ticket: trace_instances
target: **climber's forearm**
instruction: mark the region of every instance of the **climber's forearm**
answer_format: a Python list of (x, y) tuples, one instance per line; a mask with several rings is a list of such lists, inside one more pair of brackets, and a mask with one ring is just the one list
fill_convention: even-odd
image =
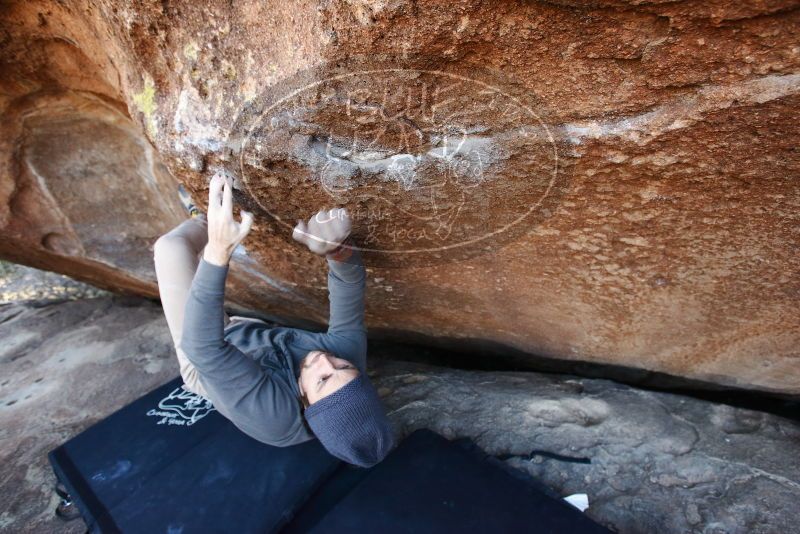
[(218, 356), (227, 343), (224, 339), (224, 292), (228, 266), (209, 262), (204, 255), (197, 268), (186, 303), (181, 345), (188, 358), (202, 375), (204, 371), (214, 366)]
[(328, 282), (330, 312), (328, 333), (344, 332), (348, 331), (362, 333), (366, 331), (364, 319), (365, 311), (365, 304), (364, 300), (366, 284), (366, 270), (361, 260), (360, 253), (354, 249), (350, 249), (339, 255), (329, 254), (326, 259), (329, 267)]

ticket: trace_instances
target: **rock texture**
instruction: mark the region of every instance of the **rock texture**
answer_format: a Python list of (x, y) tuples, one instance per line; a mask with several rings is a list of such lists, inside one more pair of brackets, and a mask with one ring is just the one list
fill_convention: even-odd
[[(678, 532), (743, 534), (794, 531), (800, 518), (796, 503), (800, 490), (800, 470), (796, 461), (800, 426), (794, 421), (762, 413), (666, 393), (647, 392), (608, 381), (531, 373), (456, 371), (417, 364), (382, 362), (375, 370), (381, 393), (402, 433), (428, 427), (448, 437), (472, 437), (489, 455), (517, 455), (507, 463), (534, 476), (563, 495), (587, 492), (591, 506), (586, 513), (618, 533)], [(528, 459), (531, 450), (541, 450), (571, 457), (589, 457), (591, 465), (554, 460), (541, 455)]]
[(66, 524), (53, 515), (58, 499), (53, 491), (55, 479), (47, 459), (48, 452), (82, 430), (155, 387), (175, 377), (178, 371), (170, 336), (160, 306), (140, 300), (105, 297), (56, 303), (11, 303), (0, 306), (0, 329), (4, 342), (0, 354), (2, 377), (0, 381), (0, 462), (2, 466), (0, 532), (86, 532), (81, 520)]
[[(507, 463), (538, 478), (560, 494), (588, 493), (591, 517), (621, 533), (675, 533), (782, 534), (796, 531), (800, 493), (800, 426), (798, 422), (765, 413), (664, 393), (653, 393), (606, 381), (551, 374), (460, 371), (381, 359), (382, 351), (370, 350), (370, 370), (401, 436), (424, 426), (451, 438), (471, 437), (490, 455), (517, 455)], [(45, 455), (50, 449), (154, 387), (179, 374), (162, 312), (157, 305), (137, 299), (102, 298), (54, 303), (14, 303), (0, 306), (0, 336), (4, 341), (0, 356), (0, 466), (0, 530), (11, 532), (83, 532), (79, 521), (64, 525), (54, 518), (53, 476)], [(590, 457), (591, 465), (567, 463), (543, 457), (523, 458), (535, 449), (575, 457)]]
[(257, 2), (125, 2), (82, 0), (68, 3), (10, 2), (2, 10), (0, 105), (0, 254), (12, 260), (63, 272), (103, 286), (154, 296), (149, 244), (181, 217), (170, 175), (186, 185), (203, 205), (209, 173), (221, 167), (237, 174), (237, 203), (254, 211), (258, 220), (234, 269), (229, 296), (237, 304), (292, 321), (324, 321), (324, 266), (287, 240), (289, 224), (324, 204), (346, 204), (357, 215), (358, 237), (370, 260), (369, 323), (373, 333), (406, 338), (433, 336), (471, 344), (484, 341), (535, 355), (640, 368), (727, 385), (800, 395), (798, 207), (800, 201), (797, 109), (800, 90), (800, 4), (793, 0), (642, 3), (624, 0), (539, 2), (460, 1), (423, 4), (403, 1)]
[(156, 295), (152, 263), (151, 242), (182, 217), (181, 207), (174, 197), (171, 178), (144, 137), (118, 107), (91, 93), (40, 91), (7, 104), (3, 118), (3, 140), (0, 149), (0, 166), (4, 174), (0, 218), (3, 228), (0, 247), (6, 259), (59, 271), (105, 287)]
[(17, 302), (38, 302), (71, 300), (93, 298), (103, 296), (112, 296), (109, 293), (65, 276), (32, 268), (17, 264), (0, 261), (0, 304), (5, 304)]

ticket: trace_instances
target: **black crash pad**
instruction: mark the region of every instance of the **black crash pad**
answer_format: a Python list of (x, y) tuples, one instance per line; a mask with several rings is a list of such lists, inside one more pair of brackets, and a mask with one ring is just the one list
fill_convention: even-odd
[(287, 521), (307, 498), (341, 463), (326, 452), (316, 439), (294, 447), (281, 448), (265, 445), (245, 435), (222, 416), (202, 397), (187, 392), (181, 388), (182, 380), (176, 379), (153, 391), (86, 430), (50, 453), (51, 465), (77, 504), (91, 532), (159, 533), (230, 532), (274, 532)]
[(485, 456), (477, 447), (454, 443), (428, 430), (417, 430), (406, 439), (383, 462), (367, 472), (343, 465), (334, 476), (311, 497), (284, 531), (288, 534), (307, 532), (313, 533), (378, 532), (382, 534), (461, 533), (484, 533), (517, 532), (549, 534), (608, 534), (607, 530), (536, 482), (497, 461)]
[(91, 532), (157, 533), (266, 532), (306, 533), (377, 532), (384, 534), (440, 532), (519, 532), (589, 534), (609, 532), (543, 487), (481, 453), (476, 447), (449, 441), (430, 431), (420, 430), (410, 435), (378, 467), (361, 469), (343, 464), (328, 454), (316, 440), (288, 448), (271, 447), (247, 437), (213, 409), (204, 398), (183, 391), (177, 378), (108, 417), (49, 453), (56, 474), (74, 498)]

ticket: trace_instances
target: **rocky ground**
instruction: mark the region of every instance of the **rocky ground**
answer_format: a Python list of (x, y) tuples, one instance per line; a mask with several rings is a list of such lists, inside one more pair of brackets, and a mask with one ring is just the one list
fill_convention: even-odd
[[(505, 461), (545, 482), (560, 494), (587, 493), (591, 502), (587, 514), (619, 533), (786, 533), (795, 531), (800, 521), (797, 503), (800, 498), (800, 423), (788, 418), (674, 394), (645, 391), (605, 380), (553, 374), (459, 370), (385, 359), (386, 349), (378, 348), (371, 353), (372, 373), (401, 435), (425, 426), (451, 438), (471, 437), (489, 454), (512, 457)], [(97, 298), (15, 301), (0, 304), (0, 462), (3, 466), (0, 481), (0, 532), (83, 532), (80, 521), (64, 524), (54, 517), (54, 479), (45, 456), (50, 449), (178, 373), (161, 307), (150, 301), (104, 295)], [(526, 457), (533, 449), (592, 459), (589, 465), (559, 461), (542, 456)], [(20, 283), (15, 292), (29, 295)]]
[[(464, 371), (382, 360), (375, 368), (381, 392), (403, 434), (418, 428), (430, 428), (448, 437), (471, 436), (488, 454), (519, 456), (506, 461), (538, 478), (561, 494), (588, 493), (591, 505), (587, 514), (615, 531), (627, 533), (795, 533), (800, 523), (800, 464), (795, 460), (800, 452), (800, 424), (790, 419), (673, 394), (645, 391), (605, 380), (533, 373)], [(591, 465), (558, 461), (539, 456), (526, 457), (534, 449), (591, 459)]]
[(89, 285), (77, 281), (69, 277), (58, 274), (0, 260), (0, 304), (31, 301), (41, 302), (48, 301), (74, 300), (81, 298), (91, 298), (110, 295), (110, 293)]
[(0, 462), (3, 466), (0, 481), (0, 532), (84, 532), (85, 528), (80, 521), (64, 524), (52, 514), (58, 501), (52, 489), (55, 482), (46, 454), (62, 442), (153, 388), (176, 376), (179, 370), (171, 355), (171, 341), (159, 306), (148, 301), (103, 297), (68, 301), (14, 303), (0, 305), (0, 369)]

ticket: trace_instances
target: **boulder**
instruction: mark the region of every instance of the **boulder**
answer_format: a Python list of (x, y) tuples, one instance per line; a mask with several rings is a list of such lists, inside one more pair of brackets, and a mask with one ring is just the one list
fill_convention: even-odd
[(438, 339), (454, 346), (497, 345), (496, 359), (511, 351), (523, 353), (533, 367), (542, 357), (647, 370), (717, 384), (791, 395), (800, 394), (798, 283), (798, 103), (800, 91), (800, 55), (797, 47), (800, 12), (790, 0), (746, 4), (730, 1), (645, 3), (623, 0), (506, 3), (474, 0), (422, 4), (398, 0), (277, 3), (212, 1), (189, 3), (82, 0), (65, 4), (13, 1), (2, 11), (4, 76), (0, 84), (0, 255), (15, 261), (59, 271), (108, 288), (155, 296), (151, 243), (183, 216), (173, 191), (177, 180), (204, 206), (210, 173), (222, 168), (236, 175), (236, 203), (255, 212), (256, 224), (234, 263), (228, 295), (232, 303), (296, 324), (325, 321), (325, 265), (289, 240), (291, 224), (322, 206), (346, 205), (355, 216), (357, 241), (369, 264), (368, 321), (372, 334), (401, 339)]

